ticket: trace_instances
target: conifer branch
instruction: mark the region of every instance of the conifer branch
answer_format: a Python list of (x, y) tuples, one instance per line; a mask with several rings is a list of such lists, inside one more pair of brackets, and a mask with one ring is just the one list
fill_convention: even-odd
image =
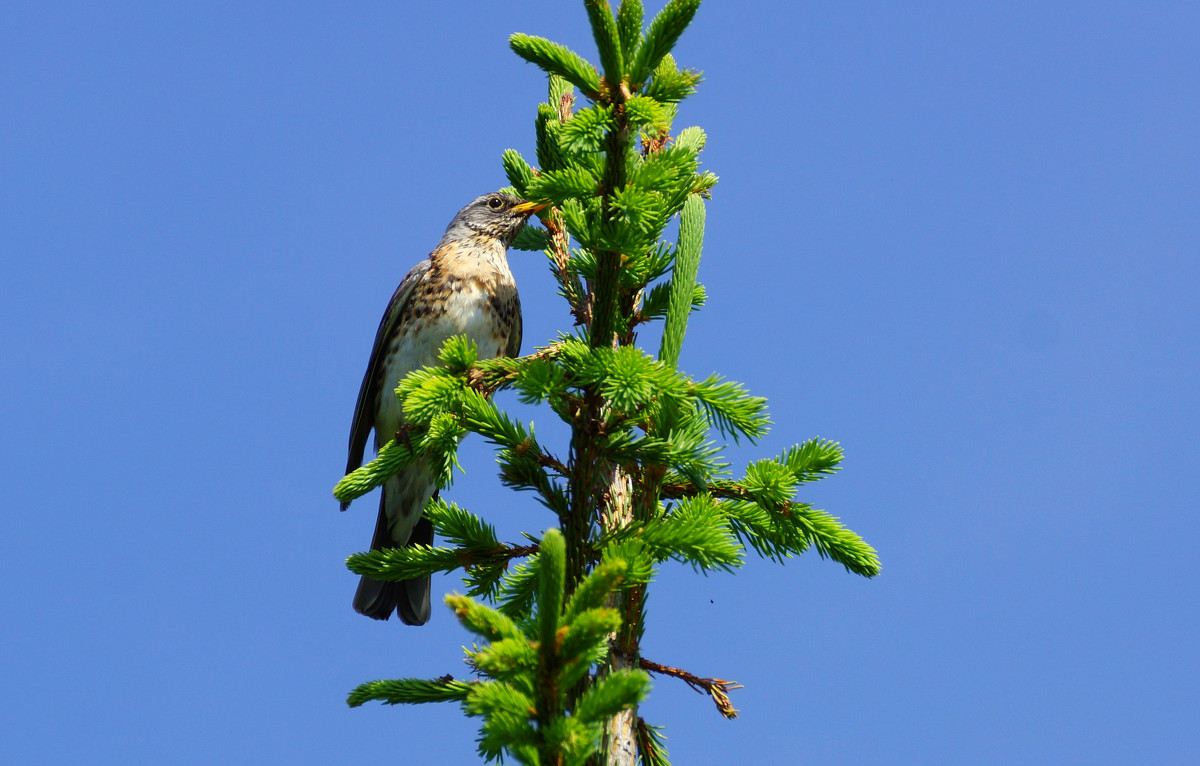
[(564, 78), (572, 83), (589, 97), (598, 95), (600, 91), (599, 75), (590, 63), (566, 47), (543, 38), (518, 33), (511, 36), (509, 42), (513, 51), (526, 60), (537, 65), (546, 71)]
[[(752, 491), (735, 482), (713, 483), (702, 489), (690, 483), (668, 482), (660, 486), (664, 499), (688, 499), (707, 495), (729, 501), (725, 508), (733, 524), (733, 532), (761, 554), (779, 561), (801, 553), (812, 546), (821, 558), (828, 558), (844, 566), (850, 572), (871, 578), (879, 574), (881, 567), (876, 551), (859, 536), (844, 526), (834, 517), (807, 504), (789, 500), (765, 504)], [(754, 523), (754, 508), (764, 514), (760, 523)]]
[(679, 245), (676, 250), (676, 267), (671, 277), (671, 302), (667, 309), (666, 323), (662, 332), (662, 345), (658, 358), (673, 367), (679, 364), (679, 349), (683, 347), (683, 338), (688, 328), (688, 318), (691, 313), (691, 306), (696, 284), (696, 274), (700, 266), (700, 252), (704, 237), (704, 204), (699, 197), (691, 196), (683, 206), (683, 214), (679, 216)]
[[(449, 572), (458, 569), (496, 570), (493, 577), (484, 578), (489, 584), (500, 577), (511, 560), (535, 555), (539, 549), (538, 545), (521, 546), (497, 544), (493, 547), (485, 549), (435, 547), (418, 545), (399, 548), (385, 548), (351, 555), (347, 559), (347, 567), (356, 574), (365, 575), (378, 580), (400, 582), (440, 572)], [(492, 590), (477, 584), (476, 589)]]
[(610, 86), (618, 86), (622, 79), (624, 64), (622, 46), (619, 36), (616, 20), (613, 15), (607, 0), (584, 0), (599, 53), (604, 74)]
[(630, 65), (629, 77), (632, 83), (640, 83), (658, 66), (663, 57), (669, 53), (692, 18), (700, 5), (700, 0), (671, 0), (651, 23)]
[(455, 681), (450, 675), (434, 680), (412, 679), (383, 680), (365, 683), (357, 687), (349, 694), (347, 702), (350, 707), (358, 707), (370, 701), (379, 701), (387, 705), (408, 704), (417, 704), (431, 702), (461, 701), (466, 699), (476, 682)]
[(482, 361), (464, 371), (464, 382), (483, 396), (490, 396), (496, 392), (510, 386), (519, 379), (523, 368), (533, 362), (557, 360), (562, 347), (562, 343), (552, 343), (529, 354), (515, 359), (502, 357)]
[(662, 736), (656, 728), (648, 724), (640, 716), (637, 720), (637, 739), (639, 754), (642, 760), (643, 766), (669, 766), (668, 756)]
[[(345, 503), (419, 461), (441, 487), (450, 483), (461, 438), (475, 432), (496, 447), (501, 480), (509, 488), (533, 492), (560, 522), (522, 545), (503, 543), (481, 517), (437, 499), (424, 512), (448, 547), (412, 546), (351, 555), (349, 568), (377, 579), (399, 580), (460, 568), (469, 593), (444, 599), (462, 625), (486, 642), (467, 651), (467, 663), (480, 677), (473, 681), (401, 679), (363, 684), (351, 694), (350, 704), (459, 701), (467, 715), (482, 717), (478, 750), (489, 761), (510, 758), (520, 763), (666, 766), (663, 737), (636, 714), (653, 673), (677, 678), (710, 697), (725, 718), (737, 717), (728, 694), (740, 685), (646, 660), (640, 654), (648, 588), (658, 565), (671, 558), (705, 571), (740, 567), (748, 549), (779, 562), (812, 549), (865, 577), (880, 572), (876, 551), (832, 516), (795, 499), (799, 486), (835, 473), (843, 456), (838, 444), (817, 438), (748, 465), (743, 477), (732, 480), (719, 438), (756, 440), (770, 427), (765, 401), (724, 377), (693, 378), (677, 369), (690, 313), (704, 304), (705, 289), (695, 281), (703, 243), (704, 201), (718, 178), (699, 166), (707, 136), (698, 126), (672, 132), (680, 101), (695, 91), (701, 74), (678, 66), (670, 52), (695, 13), (701, 0), (671, 0), (645, 29), (642, 0), (622, 0), (614, 15), (609, 0), (584, 0), (601, 69), (564, 46), (529, 34), (510, 37), (513, 50), (548, 73), (548, 99), (535, 109), (536, 167), (511, 148), (501, 158), (510, 185), (522, 197), (547, 203), (541, 229), (526, 227), (511, 246), (544, 252), (578, 330), (525, 357), (480, 360), (476, 345), (461, 335), (445, 341), (436, 365), (411, 373), (395, 389), (407, 421), (375, 459), (344, 478), (334, 492)], [(536, 440), (534, 430), (497, 407), (493, 394), (511, 388), (523, 404), (544, 404), (571, 429), (564, 460)], [(638, 324), (665, 319), (658, 359), (635, 345)], [(673, 247), (662, 234), (678, 215), (679, 239)], [(575, 110), (576, 87), (588, 102)]]
[(641, 40), (644, 11), (640, 0), (622, 0), (616, 13), (618, 32), (622, 53), (626, 60), (631, 58)]

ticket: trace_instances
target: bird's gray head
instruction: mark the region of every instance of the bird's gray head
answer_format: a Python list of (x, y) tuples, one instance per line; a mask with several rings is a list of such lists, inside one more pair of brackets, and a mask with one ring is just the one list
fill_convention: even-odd
[(498, 240), (506, 249), (533, 213), (548, 206), (525, 201), (514, 195), (502, 192), (493, 192), (479, 197), (459, 211), (447, 228), (441, 243), (470, 238), (485, 238)]

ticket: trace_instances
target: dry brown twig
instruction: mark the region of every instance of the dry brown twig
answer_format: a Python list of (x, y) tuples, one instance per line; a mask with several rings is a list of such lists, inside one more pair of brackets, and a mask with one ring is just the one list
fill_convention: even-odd
[(681, 679), (689, 686), (699, 693), (708, 694), (713, 700), (719, 712), (728, 719), (737, 719), (737, 711), (732, 704), (727, 692), (744, 687), (734, 682), (721, 679), (700, 677), (681, 669), (663, 665), (640, 657), (639, 665), (643, 670), (662, 675), (666, 675)]

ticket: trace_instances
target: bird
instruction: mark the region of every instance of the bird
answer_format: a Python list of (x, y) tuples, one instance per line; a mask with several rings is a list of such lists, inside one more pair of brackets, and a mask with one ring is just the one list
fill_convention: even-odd
[[(450, 336), (465, 335), (476, 343), (479, 359), (519, 355), (522, 336), (522, 314), (517, 288), (507, 261), (507, 249), (532, 215), (548, 206), (499, 191), (477, 197), (456, 214), (433, 251), (410, 270), (397, 287), (381, 319), (357, 399), (350, 432), (346, 474), (362, 466), (367, 439), (373, 429), (376, 452), (397, 434), (405, 419), (394, 389), (409, 372), (438, 363), (439, 348)], [(438, 487), (428, 467), (419, 459), (383, 485), (371, 550), (433, 544), (433, 526), (422, 514), (426, 503), (437, 495)], [(388, 620), (394, 611), (405, 625), (423, 625), (430, 617), (430, 580), (428, 576), (401, 582), (384, 582), (363, 575), (355, 594), (352, 607), (359, 613), (378, 620)]]

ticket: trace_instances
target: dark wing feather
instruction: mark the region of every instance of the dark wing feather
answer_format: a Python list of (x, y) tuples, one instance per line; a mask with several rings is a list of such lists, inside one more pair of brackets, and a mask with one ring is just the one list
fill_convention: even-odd
[[(383, 364), (388, 339), (416, 285), (430, 269), (431, 261), (426, 258), (414, 266), (403, 279), (395, 291), (379, 324), (369, 362), (361, 384), (350, 431), (348, 460), (346, 470), (347, 475), (361, 466), (367, 441), (374, 426), (376, 405), (379, 394), (380, 369)], [(341, 505), (342, 511), (349, 507), (349, 501)]]
[(515, 315), (513, 323), (513, 329), (508, 338), (508, 344), (505, 352), (506, 356), (514, 358), (519, 356), (521, 347), (523, 330), (522, 321), (522, 315), (519, 296), (514, 295), (515, 311)]

